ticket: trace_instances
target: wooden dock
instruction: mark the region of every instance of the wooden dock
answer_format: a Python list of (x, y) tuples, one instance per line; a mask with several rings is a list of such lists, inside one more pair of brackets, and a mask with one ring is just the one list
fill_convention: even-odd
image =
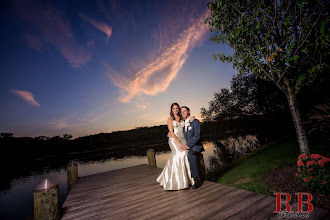
[[(278, 219), (278, 214), (272, 212), (276, 210), (275, 197), (269, 196), (224, 185), (212, 182), (205, 181), (201, 188), (195, 190), (189, 189), (174, 191), (164, 191), (156, 180), (157, 176), (161, 173), (162, 169), (145, 164), (82, 177), (81, 176), (70, 192), (61, 209), (61, 219), (127, 219), (235, 219), (239, 220), (244, 219)], [(309, 219), (326, 219), (330, 214), (325, 210), (314, 207)], [(286, 218), (289, 219), (307, 219), (305, 218)], [(292, 208), (297, 207), (293, 205)]]

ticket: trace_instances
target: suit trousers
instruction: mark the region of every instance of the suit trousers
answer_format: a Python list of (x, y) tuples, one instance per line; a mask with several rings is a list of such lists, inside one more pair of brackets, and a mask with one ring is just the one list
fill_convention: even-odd
[(197, 155), (201, 153), (198, 152), (193, 150), (189, 150), (188, 155), (188, 160), (190, 165), (191, 175), (192, 178), (195, 178), (199, 176), (198, 163), (197, 159)]

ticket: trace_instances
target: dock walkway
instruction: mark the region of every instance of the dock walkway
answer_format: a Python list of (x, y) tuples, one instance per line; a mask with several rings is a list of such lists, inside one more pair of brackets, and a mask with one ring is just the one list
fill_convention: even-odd
[[(162, 187), (156, 181), (157, 176), (161, 173), (162, 169), (145, 164), (135, 166), (82, 177), (81, 176), (70, 192), (61, 209), (62, 220), (69, 219), (136, 219), (234, 219), (240, 220), (245, 219), (261, 220), (270, 219), (278, 219), (278, 214), (272, 212), (276, 210), (275, 197), (265, 195), (228, 186), (208, 181), (205, 181), (201, 188), (195, 190), (191, 189), (187, 189), (176, 191), (164, 191)], [(309, 219), (326, 219), (330, 214), (325, 210), (314, 207)], [(292, 208), (298, 207), (293, 204)]]

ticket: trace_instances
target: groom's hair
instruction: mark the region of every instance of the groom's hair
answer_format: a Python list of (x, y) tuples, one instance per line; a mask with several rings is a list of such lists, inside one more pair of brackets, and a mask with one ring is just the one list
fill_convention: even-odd
[(190, 117), (190, 110), (187, 106), (183, 106), (180, 108), (186, 108), (189, 113), (188, 114)]

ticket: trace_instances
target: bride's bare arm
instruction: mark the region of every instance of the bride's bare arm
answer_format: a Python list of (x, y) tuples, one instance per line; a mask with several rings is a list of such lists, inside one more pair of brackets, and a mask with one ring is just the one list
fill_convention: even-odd
[(179, 145), (180, 147), (182, 144), (174, 133), (173, 123), (173, 119), (172, 118), (168, 118), (168, 124), (167, 122), (169, 132), (171, 135)]

